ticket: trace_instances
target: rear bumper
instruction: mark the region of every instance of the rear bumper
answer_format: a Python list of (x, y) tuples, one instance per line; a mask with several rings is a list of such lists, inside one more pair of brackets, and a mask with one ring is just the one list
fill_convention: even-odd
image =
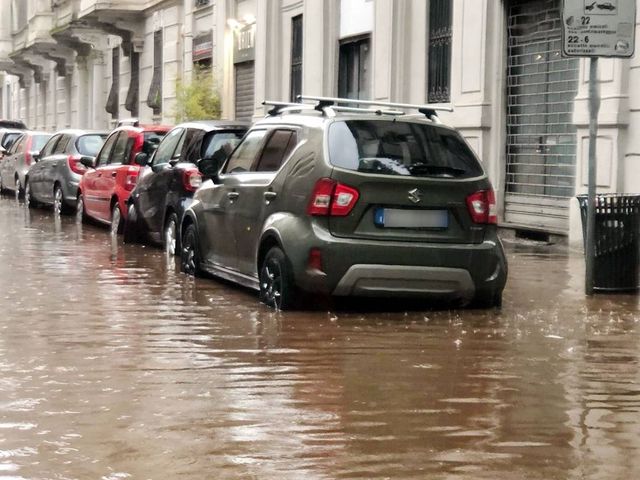
[[(313, 235), (293, 238), (283, 245), (292, 266), (296, 283), (302, 290), (340, 296), (413, 297), (432, 296), (447, 299), (471, 300), (479, 296), (500, 294), (505, 287), (507, 276), (507, 263), (502, 246), (496, 234), (492, 231), (483, 242), (476, 244), (458, 244), (411, 242), (388, 242), (334, 237), (316, 223), (313, 227)], [(313, 248), (320, 248), (322, 259), (322, 271), (308, 268), (309, 251)]]

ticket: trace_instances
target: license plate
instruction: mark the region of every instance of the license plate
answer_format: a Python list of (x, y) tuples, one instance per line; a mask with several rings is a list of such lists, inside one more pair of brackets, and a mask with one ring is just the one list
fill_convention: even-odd
[(377, 226), (388, 228), (435, 228), (442, 229), (448, 227), (448, 214), (447, 210), (420, 210), (400, 209), (378, 208), (375, 212), (375, 217), (374, 221)]

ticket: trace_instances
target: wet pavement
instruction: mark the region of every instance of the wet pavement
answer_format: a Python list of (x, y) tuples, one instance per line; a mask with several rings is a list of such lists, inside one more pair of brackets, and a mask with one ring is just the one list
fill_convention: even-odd
[(531, 479), (627, 479), (640, 477), (640, 299), (634, 295), (583, 296), (583, 259), (559, 247), (508, 244), (510, 275), (502, 311), (402, 309), (396, 304), (380, 311), (358, 306), (344, 310), (277, 313), (259, 304), (255, 294), (211, 279), (191, 279), (180, 273), (177, 263), (155, 248), (112, 243), (106, 228), (76, 224), (72, 217), (55, 218), (49, 210), (29, 210), (11, 197), (0, 198), (0, 479), (334, 479), (338, 478)]

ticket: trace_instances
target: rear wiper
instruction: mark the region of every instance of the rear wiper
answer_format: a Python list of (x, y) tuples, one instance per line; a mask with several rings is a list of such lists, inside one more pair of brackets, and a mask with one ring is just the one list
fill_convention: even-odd
[(407, 166), (407, 168), (412, 174), (417, 175), (429, 175), (449, 177), (455, 177), (463, 175), (466, 173), (466, 170), (458, 168), (447, 166), (443, 166), (421, 163), (416, 163), (411, 165)]

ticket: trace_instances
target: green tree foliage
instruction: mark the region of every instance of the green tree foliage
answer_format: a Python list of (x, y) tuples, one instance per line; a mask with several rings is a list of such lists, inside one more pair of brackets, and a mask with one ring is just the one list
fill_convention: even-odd
[(175, 119), (176, 123), (187, 121), (196, 120), (219, 119), (221, 114), (220, 95), (211, 69), (202, 69), (198, 68), (193, 71), (191, 80), (187, 82), (178, 79), (176, 86), (176, 98)]

